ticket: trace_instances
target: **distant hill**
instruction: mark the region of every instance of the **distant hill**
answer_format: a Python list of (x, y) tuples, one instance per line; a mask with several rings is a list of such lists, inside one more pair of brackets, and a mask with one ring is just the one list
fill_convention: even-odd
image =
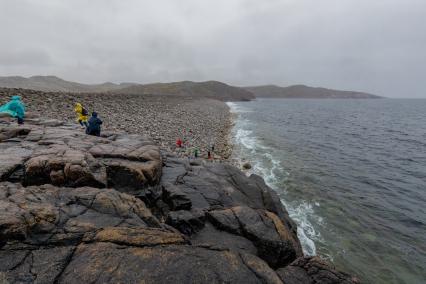
[(132, 83), (128, 83), (116, 84), (108, 82), (107, 83), (90, 85), (67, 81), (62, 79), (55, 76), (33, 76), (28, 78), (17, 76), (11, 76), (7, 77), (0, 77), (0, 87), (9, 88), (19, 88), (36, 90), (50, 92), (48, 91), (63, 92), (105, 92), (127, 87), (133, 85)]
[(142, 85), (135, 85), (125, 88), (113, 91), (114, 93), (125, 94), (156, 94), (179, 95), (185, 95), (203, 97), (211, 98), (226, 101), (245, 101), (255, 99), (255, 96), (250, 92), (241, 88), (232, 86), (216, 81), (197, 82), (187, 81), (181, 81), (183, 82), (163, 83), (158, 83)]
[(343, 99), (354, 98), (359, 99), (364, 98), (373, 99), (382, 98), (382, 97), (366, 93), (353, 91), (343, 91), (324, 88), (319, 88), (302, 85), (297, 85), (286, 87), (281, 87), (273, 85), (266, 85), (262, 86), (246, 87), (243, 89), (245, 89), (253, 93), (256, 97), (261, 98), (338, 98)]
[(248, 87), (242, 88), (228, 85), (224, 83), (216, 81), (195, 82), (189, 81), (166, 83), (139, 84), (133, 83), (126, 83), (116, 84), (109, 82), (98, 84), (85, 84), (74, 82), (64, 80), (55, 76), (33, 76), (28, 78), (17, 76), (11, 76), (7, 77), (0, 77), (0, 87), (9, 88), (19, 88), (50, 92), (98, 93), (105, 92), (120, 94), (153, 94), (176, 95), (181, 96), (185, 95), (211, 98), (226, 101), (247, 101), (257, 98), (364, 98), (382, 98), (378, 96), (366, 93), (351, 91), (344, 91), (321, 88), (315, 88), (303, 85), (297, 85), (286, 87), (271, 85)]
[(178, 95), (185, 95), (212, 98), (224, 101), (242, 101), (255, 99), (254, 95), (248, 91), (238, 87), (234, 87), (217, 81), (197, 82), (186, 81), (169, 83), (157, 83), (144, 85), (132, 83), (126, 83), (116, 84), (108, 82), (107, 83), (91, 85), (68, 81), (62, 79), (55, 76), (33, 76), (28, 78), (17, 76), (11, 76), (7, 77), (0, 77), (0, 87), (9, 88), (16, 88), (29, 89), (48, 92), (59, 92), (92, 93), (106, 92), (120, 94), (155, 94)]

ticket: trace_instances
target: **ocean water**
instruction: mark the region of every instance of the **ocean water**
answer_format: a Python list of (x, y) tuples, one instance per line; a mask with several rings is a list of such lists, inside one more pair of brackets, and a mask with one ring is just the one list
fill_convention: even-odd
[(331, 261), (338, 268), (356, 275), (366, 283), (426, 283), (426, 100), (385, 99), (381, 100), (328, 100), (300, 99), (294, 100), (263, 99), (250, 102), (229, 103), (232, 112), (237, 114), (233, 130), (234, 148), (234, 158), (250, 161), (253, 167), (252, 171), (263, 176), (268, 184), (276, 190), (291, 216), (298, 223), (298, 234), (306, 255), (318, 255)]

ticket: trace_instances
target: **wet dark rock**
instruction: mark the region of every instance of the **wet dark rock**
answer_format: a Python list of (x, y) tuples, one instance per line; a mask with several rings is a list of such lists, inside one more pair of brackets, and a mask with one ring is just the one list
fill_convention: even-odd
[(191, 200), (181, 189), (177, 187), (172, 184), (163, 184), (163, 200), (170, 206), (171, 210), (190, 210), (192, 206), (192, 204)]
[(193, 210), (193, 211), (180, 210), (178, 211), (173, 211), (169, 212), (166, 220), (166, 224), (170, 225), (178, 230), (184, 234), (191, 235), (196, 232), (201, 230), (204, 225), (205, 221), (205, 216), (204, 212), (200, 211)]
[(284, 283), (293, 284), (312, 284), (316, 283), (327, 284), (350, 284), (361, 283), (357, 278), (342, 272), (337, 271), (323, 260), (318, 257), (303, 257), (296, 260), (287, 267), (278, 269), (277, 272), (280, 277)]
[(132, 283), (142, 281), (148, 283), (276, 283), (282, 283), (277, 274), (256, 256), (244, 256), (233, 252), (212, 250), (190, 246), (180, 245), (145, 247), (125, 247), (110, 243), (95, 243), (93, 244), (82, 244), (76, 250), (71, 261), (67, 266), (59, 279), (60, 283)]
[[(207, 213), (208, 221), (213, 224), (220, 230), (245, 237), (254, 242), (259, 251), (258, 256), (263, 255), (269, 264), (275, 267), (289, 263), (303, 254), (298, 240), (296, 227), (283, 207), (276, 193), (266, 185), (260, 177), (253, 175), (249, 178), (236, 168), (225, 164), (207, 164), (200, 166), (190, 166), (174, 162), (173, 167), (163, 167), (163, 173), (167, 178), (162, 184), (166, 188), (173, 182), (173, 189), (192, 201), (192, 210), (196, 209)], [(270, 244), (271, 239), (275, 241), (275, 246)], [(243, 215), (250, 215), (253, 219), (247, 218)], [(173, 173), (180, 173), (173, 178)], [(269, 245), (263, 246), (264, 241)], [(280, 231), (278, 235), (277, 227)]]
[(297, 257), (301, 255), (299, 249), (298, 240), (293, 237), (291, 232), (284, 224), (277, 215), (271, 212), (259, 209), (255, 210), (251, 208), (243, 206), (239, 206), (228, 209), (217, 211), (212, 211), (208, 213), (209, 219), (218, 229), (224, 230), (234, 234), (240, 235), (252, 241), (257, 250), (258, 255), (268, 263), (272, 267), (281, 267), (287, 265)]
[(242, 252), (254, 255), (258, 254), (257, 253), (257, 249), (251, 241), (246, 238), (239, 235), (226, 232), (218, 229), (208, 222), (206, 222), (204, 227), (195, 235), (191, 237), (191, 243), (194, 245), (207, 248), (224, 250), (228, 249), (234, 251)]
[(248, 170), (252, 168), (251, 164), (248, 162), (247, 162), (242, 165), (243, 169)]

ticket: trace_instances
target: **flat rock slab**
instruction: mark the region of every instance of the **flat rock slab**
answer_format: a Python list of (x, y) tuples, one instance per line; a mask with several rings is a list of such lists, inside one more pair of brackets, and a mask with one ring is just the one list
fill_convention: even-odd
[(124, 194), (112, 189), (100, 189), (87, 187), (79, 188), (60, 188), (50, 185), (23, 187), (19, 184), (9, 183), (0, 183), (0, 241), (5, 242), (19, 240), (23, 241), (27, 244), (42, 245), (46, 243), (67, 244), (80, 241), (85, 234), (98, 232), (101, 228), (122, 226), (130, 228), (144, 228), (148, 227), (161, 228), (161, 224), (152, 214), (142, 201), (130, 195)]
[(76, 250), (71, 261), (59, 280), (64, 283), (137, 283), (141, 282), (146, 283), (282, 283), (276, 273), (257, 257), (250, 255), (243, 255), (227, 251), (218, 251), (184, 245), (178, 246), (174, 245), (168, 246), (144, 247), (124, 247), (109, 243), (81, 244)]
[(38, 121), (37, 124), (26, 124), (22, 126), (11, 124), (3, 124), (0, 128), (0, 181), (7, 181), (12, 177), (17, 180), (15, 172), (19, 170), (22, 183), (26, 185), (32, 185), (51, 184), (59, 186), (77, 187), (88, 186), (100, 188), (113, 187), (122, 191), (131, 191), (140, 190), (158, 183), (161, 177), (162, 161), (159, 149), (150, 139), (140, 135), (115, 134), (109, 133), (107, 137), (97, 137), (86, 135), (83, 129), (50, 121)]

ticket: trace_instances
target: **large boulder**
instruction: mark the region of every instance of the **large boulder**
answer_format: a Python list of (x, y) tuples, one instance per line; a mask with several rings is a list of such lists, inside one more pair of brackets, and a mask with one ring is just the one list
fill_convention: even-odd
[[(253, 253), (252, 247), (256, 248), (254, 253), (268, 263), (273, 268), (283, 267), (303, 255), (300, 243), (297, 236), (297, 228), (282, 205), (276, 193), (264, 183), (263, 179), (254, 175), (248, 177), (236, 168), (225, 164), (214, 164), (194, 162), (190, 163), (184, 160), (164, 159), (165, 165), (161, 182), (162, 200), (170, 206), (166, 218), (166, 222), (188, 236), (193, 241), (207, 247), (226, 247), (231, 250)], [(223, 238), (217, 237), (225, 231), (230, 242), (224, 242)]]
[(299, 256), (300, 257), (298, 240), (294, 237), (278, 216), (269, 211), (259, 209), (255, 210), (249, 207), (239, 206), (228, 209), (211, 211), (208, 213), (209, 219), (218, 229), (224, 230), (244, 237), (252, 241), (257, 250), (258, 255), (267, 262), (272, 267), (281, 267), (287, 265)]

